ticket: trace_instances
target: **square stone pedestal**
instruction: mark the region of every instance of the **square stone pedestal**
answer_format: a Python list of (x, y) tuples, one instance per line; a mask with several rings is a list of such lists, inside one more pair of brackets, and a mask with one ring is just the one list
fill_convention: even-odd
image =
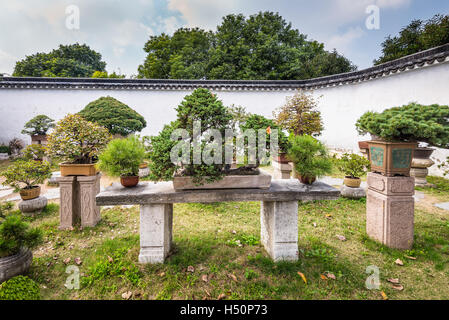
[(414, 228), (414, 177), (388, 177), (375, 173), (368, 173), (367, 180), (368, 185), (366, 211), (366, 230), (368, 235), (372, 238), (384, 244), (389, 247), (399, 249), (409, 249), (413, 246)]
[(100, 212), (100, 207), (96, 205), (95, 198), (100, 191), (100, 184), (101, 174), (99, 173), (95, 176), (65, 176), (57, 178), (60, 188), (60, 229), (69, 229), (80, 223), (82, 227), (93, 227), (99, 222), (101, 217)]
[(274, 167), (273, 179), (290, 179), (292, 170), (292, 166), (290, 164), (286, 163), (280, 163), (276, 161), (273, 158), (272, 165), (273, 169)]

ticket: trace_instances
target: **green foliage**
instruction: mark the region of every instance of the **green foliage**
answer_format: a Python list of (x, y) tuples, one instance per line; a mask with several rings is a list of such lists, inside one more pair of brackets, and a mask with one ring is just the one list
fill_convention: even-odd
[(393, 60), (428, 49), (449, 43), (449, 15), (435, 15), (434, 17), (426, 21), (418, 20), (414, 20), (400, 31), (399, 35), (394, 37), (388, 36), (382, 44), (382, 56), (378, 59), (373, 61), (375, 65)]
[(115, 72), (114, 72), (110, 74), (109, 75), (107, 71), (95, 71), (92, 76), (92, 78), (110, 78), (119, 79), (127, 77), (125, 76), (127, 75), (118, 74)]
[(319, 177), (332, 172), (332, 163), (325, 145), (311, 136), (307, 135), (299, 136), (290, 135), (291, 148), (289, 150), (288, 155), (294, 165), (296, 172), (301, 176), (310, 178), (315, 177)]
[(95, 123), (89, 122), (79, 115), (72, 115), (70, 114), (58, 122), (53, 132), (48, 136), (48, 155), (51, 157), (58, 157), (64, 160), (72, 163), (87, 164), (92, 163), (94, 158), (101, 152), (110, 140), (111, 137), (107, 129)]
[(4, 145), (0, 145), (0, 153), (6, 153), (10, 154), (11, 152), (9, 146)]
[(386, 140), (413, 141), (418, 141), (425, 142), (437, 147), (445, 148), (449, 148), (449, 107), (434, 104), (426, 106), (415, 103), (411, 103), (400, 107), (396, 107), (385, 110), (381, 113), (371, 112), (367, 112), (360, 117), (356, 124), (357, 131), (362, 135), (368, 133), (376, 135)]
[(91, 50), (89, 46), (76, 43), (72, 45), (60, 45), (58, 49), (53, 50), (49, 53), (38, 53), (28, 56), (24, 59), (16, 63), (13, 75), (23, 77), (29, 76), (30, 77), (91, 77), (95, 71), (105, 71), (106, 63), (101, 60), (101, 54)]
[(136, 136), (131, 136), (125, 139), (116, 139), (111, 141), (103, 152), (99, 155), (98, 168), (111, 176), (137, 176), (139, 172), (139, 165), (143, 162), (145, 154), (145, 149), (141, 141)]
[(139, 78), (178, 79), (239, 79), (243, 80), (260, 79), (305, 79), (351, 71), (356, 69), (349, 60), (335, 52), (324, 51), (324, 45), (315, 41), (307, 41), (305, 35), (301, 34), (282, 18), (279, 14), (270, 12), (261, 12), (247, 18), (241, 14), (225, 16), (215, 32), (209, 32), (199, 29), (179, 29), (171, 36), (164, 34), (157, 36), (152, 36), (143, 48), (148, 54), (143, 64), (138, 67)]
[(0, 218), (5, 218), (6, 215), (11, 211), (14, 206), (14, 203), (10, 201), (6, 202), (1, 202), (0, 205)]
[(29, 189), (39, 184), (43, 183), (45, 179), (51, 178), (51, 169), (50, 164), (46, 161), (22, 160), (17, 160), (10, 165), (2, 174), (5, 178), (4, 183), (12, 186), (18, 191), (23, 185), (25, 189)]
[(40, 300), (40, 290), (38, 285), (31, 279), (25, 276), (19, 275), (8, 280), (0, 285), (0, 300)]
[(40, 144), (31, 144), (26, 147), (23, 151), (23, 155), (24, 159), (29, 160), (42, 160), (45, 155), (47, 151), (47, 149), (44, 145)]
[(102, 97), (90, 103), (81, 111), (78, 114), (88, 121), (94, 122), (108, 129), (111, 134), (118, 134), (125, 136), (137, 132), (139, 132), (146, 127), (146, 121), (142, 116), (125, 104), (111, 97), (107, 96), (108, 97)]
[(369, 168), (370, 164), (369, 160), (362, 156), (353, 153), (351, 154), (345, 153), (338, 162), (338, 166), (339, 170), (343, 172), (347, 176), (354, 178), (359, 178), (363, 176)]
[(42, 232), (36, 228), (30, 228), (29, 224), (23, 222), (20, 216), (12, 214), (5, 217), (0, 225), (0, 258), (10, 256), (18, 253), (21, 248), (26, 248), (31, 249), (42, 243)]
[(147, 154), (150, 161), (148, 166), (150, 171), (149, 178), (153, 181), (167, 181), (172, 180), (174, 173), (177, 168), (171, 161), (170, 156), (170, 152), (177, 142), (171, 139), (171, 134), (176, 128), (177, 124), (173, 121), (170, 125), (165, 125), (162, 131), (158, 135), (150, 137), (149, 149)]
[(21, 133), (33, 136), (31, 135), (45, 135), (49, 129), (54, 127), (54, 120), (45, 115), (38, 115), (26, 123)]
[(10, 153), (14, 154), (18, 154), (24, 147), (25, 146), (23, 141), (15, 137), (14, 138), (10, 140), (8, 147), (9, 147)]
[(315, 136), (319, 136), (323, 128), (321, 113), (315, 109), (317, 106), (317, 102), (311, 94), (307, 94), (301, 90), (291, 97), (288, 97), (286, 103), (275, 111), (273, 115), (277, 124), (295, 134), (296, 135), (301, 135), (305, 134)]
[(247, 117), (245, 121), (240, 127), (241, 131), (244, 132), (250, 129), (255, 130), (256, 136), (256, 144), (258, 147), (259, 143), (258, 130), (263, 129), (261, 130), (266, 130), (266, 148), (269, 149), (270, 147), (270, 136), (273, 130), (278, 130), (278, 143), (280, 152), (287, 152), (290, 146), (290, 143), (288, 138), (282, 130), (281, 127), (276, 124), (272, 119), (268, 119), (260, 115), (252, 114)]

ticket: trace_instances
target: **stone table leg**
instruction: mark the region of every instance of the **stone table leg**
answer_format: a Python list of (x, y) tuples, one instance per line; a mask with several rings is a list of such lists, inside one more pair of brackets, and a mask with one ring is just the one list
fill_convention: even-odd
[(95, 176), (78, 176), (77, 179), (79, 187), (79, 195), (81, 218), (81, 227), (92, 227), (96, 225), (100, 221), (101, 217), (100, 211), (100, 207), (96, 205), (95, 197), (100, 191), (100, 184), (101, 174), (99, 173)]
[(298, 258), (298, 201), (263, 201), (261, 204), (261, 212), (260, 216), (261, 226), (261, 241), (268, 253), (274, 261), (286, 260), (291, 261), (296, 261)]
[(75, 226), (75, 224), (79, 221), (80, 217), (79, 208), (78, 193), (78, 189), (76, 185), (76, 176), (65, 176), (57, 178), (60, 188), (60, 229), (69, 229)]
[(171, 248), (172, 244), (172, 232), (173, 210), (173, 204), (150, 204), (148, 205), (141, 205), (140, 210), (140, 247), (139, 262), (144, 263), (149, 263), (153, 264), (158, 263), (163, 263)]

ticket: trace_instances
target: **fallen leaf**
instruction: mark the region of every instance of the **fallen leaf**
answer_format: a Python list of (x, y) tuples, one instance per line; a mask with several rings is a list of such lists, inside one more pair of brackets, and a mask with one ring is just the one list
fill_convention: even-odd
[(404, 265), (402, 261), (401, 259), (400, 261), (399, 257), (395, 262), (395, 264), (402, 266)]
[(327, 277), (325, 275), (321, 274), (320, 273), (320, 278), (323, 280), (327, 280)]
[(122, 294), (122, 298), (126, 300), (130, 299), (132, 295), (132, 293), (133, 292), (129, 291), (127, 292), (126, 292)]
[(163, 272), (159, 274), (160, 277), (164, 277), (165, 276), (165, 272)]
[(232, 230), (232, 233), (234, 234), (238, 233), (234, 230)]
[(399, 284), (399, 279), (397, 278), (390, 278), (386, 280), (389, 282), (395, 284)]
[(404, 256), (407, 258), (411, 260), (415, 260), (418, 258), (410, 256)]
[(209, 296), (210, 297), (211, 296), (210, 292), (206, 289), (204, 290), (208, 297)]
[(346, 240), (345, 236), (341, 235), (336, 235), (339, 240), (342, 241), (346, 241)]
[(188, 266), (187, 271), (188, 272), (192, 272), (192, 274), (195, 270), (196, 269), (192, 266)]
[(207, 274), (203, 274), (201, 277), (201, 280), (205, 282), (208, 282), (208, 278)]
[(332, 273), (327, 273), (326, 276), (327, 274), (327, 278), (331, 279), (336, 280), (336, 276)]
[(405, 288), (400, 284), (394, 284), (393, 283), (392, 288), (399, 291), (401, 291)]
[(53, 259), (56, 260), (59, 258), (56, 256), (54, 256)]
[(381, 291), (382, 298), (385, 300), (388, 300), (388, 296), (386, 295), (384, 291)]
[(236, 276), (233, 274), (228, 274), (228, 278), (229, 277), (233, 280), (237, 282), (238, 281)]
[(78, 257), (74, 259), (74, 261), (77, 265), (81, 265), (82, 263), (82, 262), (81, 258)]
[(109, 256), (108, 255), (108, 260), (111, 264), (113, 262), (113, 258)]
[(64, 265), (65, 264), (66, 264), (70, 263), (71, 259), (70, 257), (63, 260)]
[(299, 272), (297, 272), (299, 276), (303, 279), (304, 283), (307, 284), (307, 280), (304, 274), (298, 271)]
[(219, 295), (217, 299), (220, 300), (224, 300), (222, 299), (226, 298), (226, 295), (223, 293)]

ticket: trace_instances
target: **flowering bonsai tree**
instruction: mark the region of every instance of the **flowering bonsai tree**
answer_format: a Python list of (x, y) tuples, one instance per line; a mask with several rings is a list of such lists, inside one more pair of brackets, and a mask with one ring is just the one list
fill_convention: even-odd
[(422, 105), (415, 103), (411, 103), (400, 107), (396, 107), (385, 110), (381, 113), (371, 112), (367, 112), (360, 117), (356, 124), (357, 131), (362, 135), (369, 133), (377, 136), (386, 140), (397, 141), (414, 141), (425, 142), (431, 145), (442, 148), (449, 148), (449, 107), (438, 105)]
[(31, 144), (26, 147), (23, 151), (23, 156), (25, 159), (32, 160), (42, 160), (44, 157), (46, 153), (47, 149), (44, 145), (40, 144)]
[(23, 130), (22, 129), (22, 134), (26, 134), (31, 136), (36, 135), (46, 135), (49, 129), (54, 127), (54, 120), (45, 115), (38, 115), (26, 123)]
[(6, 179), (4, 183), (14, 187), (17, 192), (21, 189), (30, 189), (38, 185), (43, 183), (45, 179), (51, 178), (51, 167), (49, 163), (45, 161), (41, 162), (32, 160), (24, 161), (26, 160), (17, 160), (10, 165), (2, 174)]
[(107, 129), (95, 123), (89, 122), (79, 115), (75, 115), (69, 114), (57, 123), (53, 132), (49, 135), (47, 148), (49, 157), (58, 157), (72, 164), (92, 164), (98, 155), (112, 138)]

